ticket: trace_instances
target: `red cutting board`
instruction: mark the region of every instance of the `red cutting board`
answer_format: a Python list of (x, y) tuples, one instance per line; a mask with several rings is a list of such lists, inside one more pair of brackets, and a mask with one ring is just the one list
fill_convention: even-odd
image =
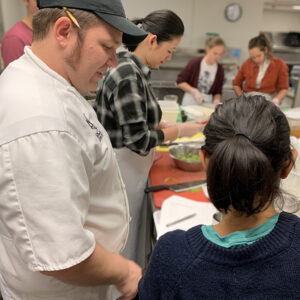
[[(169, 156), (168, 152), (156, 152), (156, 159), (154, 162), (150, 171), (150, 176), (151, 186), (173, 184), (191, 181), (200, 180), (206, 178), (206, 174), (204, 170), (197, 172), (190, 172), (184, 171), (176, 167), (175, 163), (171, 157)], [(161, 208), (163, 201), (173, 195), (178, 195), (192, 200), (210, 202), (210, 201), (205, 195), (201, 188), (195, 188), (197, 189), (176, 193), (169, 190), (164, 190), (153, 193), (153, 199), (154, 203), (157, 208)]]

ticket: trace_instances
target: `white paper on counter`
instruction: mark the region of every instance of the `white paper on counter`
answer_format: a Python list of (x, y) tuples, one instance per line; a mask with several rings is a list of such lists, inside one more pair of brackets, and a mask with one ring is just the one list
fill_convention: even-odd
[(201, 186), (204, 193), (207, 198), (209, 199), (208, 189), (207, 188), (207, 184), (204, 184)]
[(298, 108), (294, 108), (289, 110), (285, 112), (286, 117), (289, 119), (296, 120), (300, 120), (300, 107), (296, 107)]
[[(291, 136), (291, 144), (293, 148), (297, 150), (298, 154), (298, 156), (293, 167), (290, 172), (287, 178), (281, 180), (281, 188), (285, 191), (295, 196), (300, 199), (300, 187), (299, 189), (300, 183), (300, 138), (297, 138), (293, 136)], [(300, 210), (297, 215), (300, 216)], [(288, 204), (288, 201), (287, 203), (284, 204)]]
[[(172, 231), (178, 229), (187, 230), (194, 226), (202, 224), (207, 225), (211, 225), (213, 221), (213, 214), (217, 212), (216, 208), (214, 207), (212, 203), (206, 202), (200, 202), (192, 200), (182, 197), (174, 195), (168, 198), (163, 202), (161, 210), (162, 211), (156, 212), (155, 211), (153, 215), (157, 233), (157, 238), (169, 231)], [(166, 225), (181, 219), (187, 216), (190, 216), (193, 215), (195, 216), (191, 217), (173, 225), (168, 226)]]

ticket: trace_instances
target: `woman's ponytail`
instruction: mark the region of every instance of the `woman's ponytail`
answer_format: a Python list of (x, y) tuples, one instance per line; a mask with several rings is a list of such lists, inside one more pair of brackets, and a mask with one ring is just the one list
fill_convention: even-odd
[[(156, 35), (158, 44), (164, 42), (171, 41), (173, 38), (180, 37), (184, 34), (184, 25), (180, 17), (172, 11), (164, 9), (162, 10), (157, 10), (150, 13), (144, 18), (137, 18), (132, 20), (132, 22), (139, 26), (145, 31), (154, 35)], [(128, 50), (132, 52), (135, 50), (138, 45), (124, 45)]]
[(204, 130), (205, 144), (202, 148), (210, 157), (207, 173), (207, 184), (211, 202), (221, 211), (227, 212), (232, 206), (236, 211), (250, 215), (259, 212), (276, 198), (280, 193), (279, 185), (280, 181), (280, 173), (287, 160), (291, 161), (290, 140), (290, 129), (286, 117), (275, 105), (261, 96), (246, 97), (242, 96), (236, 99), (230, 99), (217, 106)]
[(248, 44), (248, 49), (250, 50), (256, 47), (260, 49), (262, 52), (266, 51), (267, 54), (270, 55), (272, 54), (273, 48), (270, 40), (268, 36), (264, 33), (260, 33), (259, 35), (251, 39), (250, 40)]
[[(237, 135), (218, 144), (210, 158), (210, 162), (207, 172), (207, 182), (208, 190), (211, 200), (217, 209), (226, 213), (230, 205), (237, 211), (251, 215), (258, 212), (272, 199), (278, 185), (278, 183), (271, 180), (274, 178), (274, 171), (269, 160), (263, 152), (253, 145), (245, 136)], [(255, 195), (259, 195), (259, 200)]]

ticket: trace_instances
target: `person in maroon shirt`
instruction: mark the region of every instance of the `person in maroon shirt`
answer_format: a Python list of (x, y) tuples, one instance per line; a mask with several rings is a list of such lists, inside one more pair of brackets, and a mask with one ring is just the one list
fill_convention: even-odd
[(210, 37), (206, 42), (205, 49), (206, 53), (204, 57), (196, 57), (191, 59), (183, 70), (179, 74), (176, 80), (179, 88), (185, 92), (182, 103), (183, 106), (188, 105), (196, 105), (205, 102), (219, 104), (221, 100), (222, 89), (224, 77), (224, 70), (218, 62), (219, 60), (225, 52), (225, 42), (218, 36), (216, 37)]
[(23, 0), (23, 1), (27, 8), (27, 15), (23, 20), (18, 22), (11, 28), (6, 32), (2, 40), (1, 47), (1, 51), (4, 67), (4, 68), (11, 62), (23, 55), (24, 51), (24, 47), (27, 45), (31, 45), (32, 41), (32, 19), (33, 15), (38, 9), (37, 5), (36, 0)]

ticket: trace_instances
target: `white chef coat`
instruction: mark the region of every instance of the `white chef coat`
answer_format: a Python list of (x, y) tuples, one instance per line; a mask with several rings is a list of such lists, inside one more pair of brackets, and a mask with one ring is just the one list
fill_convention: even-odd
[(24, 55), (9, 65), (0, 77), (0, 258), (0, 285), (4, 299), (54, 299), (58, 300), (111, 299), (109, 286), (87, 287), (77, 287), (63, 283), (52, 277), (42, 275), (39, 271), (61, 270), (75, 265), (86, 259), (93, 252), (96, 241), (109, 251), (120, 252), (124, 247), (128, 234), (129, 212), (125, 189), (109, 138), (105, 130), (98, 121), (95, 112), (80, 94), (61, 76), (49, 68), (26, 46)]

